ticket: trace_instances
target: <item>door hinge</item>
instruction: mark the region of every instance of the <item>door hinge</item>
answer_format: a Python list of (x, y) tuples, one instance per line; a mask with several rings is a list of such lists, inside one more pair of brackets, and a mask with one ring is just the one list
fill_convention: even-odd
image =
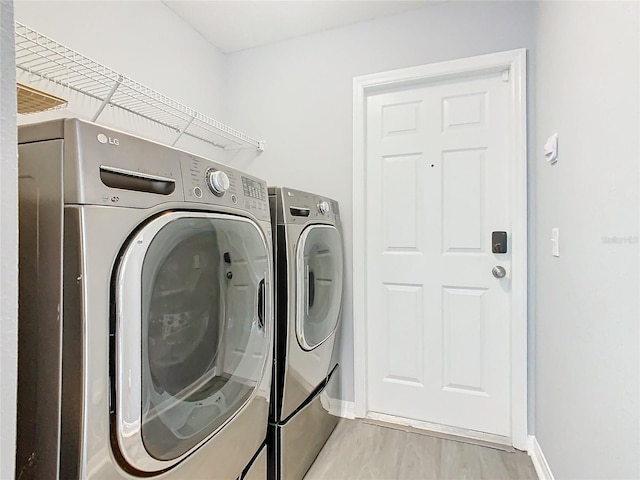
[(505, 82), (509, 82), (510, 78), (510, 71), (507, 69), (502, 72), (502, 81)]

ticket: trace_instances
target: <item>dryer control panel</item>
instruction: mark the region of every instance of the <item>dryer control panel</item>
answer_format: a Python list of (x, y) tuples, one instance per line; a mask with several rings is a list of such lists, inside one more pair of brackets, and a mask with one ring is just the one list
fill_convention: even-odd
[(282, 197), (280, 201), (281, 207), (281, 212), (277, 215), (281, 218), (284, 219), (285, 223), (297, 223), (302, 224), (314, 221), (323, 220), (337, 224), (340, 224), (340, 219), (338, 202), (330, 198), (296, 190), (287, 188), (283, 188), (279, 190), (271, 190), (274, 195), (276, 191), (280, 192)]
[(266, 182), (224, 165), (193, 155), (185, 153), (181, 156), (181, 163), (185, 200), (189, 202), (223, 205), (248, 211), (261, 220), (270, 220)]

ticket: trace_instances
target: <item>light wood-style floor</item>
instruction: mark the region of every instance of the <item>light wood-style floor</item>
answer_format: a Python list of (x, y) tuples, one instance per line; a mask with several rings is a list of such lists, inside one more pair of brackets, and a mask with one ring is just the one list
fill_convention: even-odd
[(512, 453), (495, 449), (365, 423), (359, 420), (346, 420), (342, 419), (303, 480), (421, 480), (425, 479), (442, 480), (534, 480), (538, 478), (528, 455), (523, 452)]

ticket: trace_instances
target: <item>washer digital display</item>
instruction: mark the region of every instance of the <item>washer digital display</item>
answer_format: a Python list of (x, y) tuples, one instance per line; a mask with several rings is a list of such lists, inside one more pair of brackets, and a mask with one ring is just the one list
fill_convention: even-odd
[(266, 200), (263, 191), (262, 184), (256, 181), (249, 179), (245, 177), (242, 177), (243, 190), (245, 196), (258, 199), (262, 201)]

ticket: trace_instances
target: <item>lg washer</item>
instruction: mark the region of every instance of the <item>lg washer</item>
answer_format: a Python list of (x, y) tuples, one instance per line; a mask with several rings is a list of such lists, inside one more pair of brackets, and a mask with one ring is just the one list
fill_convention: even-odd
[(270, 479), (301, 480), (313, 462), (339, 420), (332, 407), (339, 398), (339, 366), (337, 361), (336, 342), (342, 305), (344, 267), (342, 230), (338, 202), (323, 196), (287, 188), (269, 187), (273, 226), (276, 269), (276, 313), (273, 385), (268, 442), (268, 471)]
[(73, 118), (19, 127), (20, 272), (17, 470), (20, 478), (108, 479), (160, 477), (164, 479), (237, 479), (252, 461), (252, 472), (266, 469), (264, 448), (268, 419), (271, 372), (273, 320), (272, 295), (273, 277), (270, 215), (266, 184), (254, 177), (194, 155)]

